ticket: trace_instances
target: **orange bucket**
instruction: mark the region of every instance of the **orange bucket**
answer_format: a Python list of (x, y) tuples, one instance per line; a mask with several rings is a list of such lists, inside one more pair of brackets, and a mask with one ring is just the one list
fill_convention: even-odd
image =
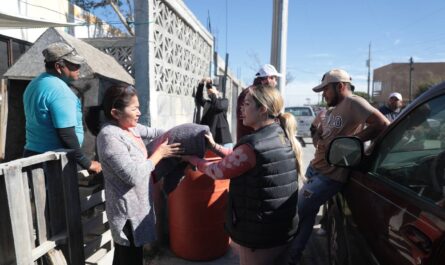
[[(229, 180), (214, 180), (203, 173), (199, 171), (194, 171), (190, 165), (185, 170), (185, 177), (174, 191), (169, 194), (168, 201), (170, 247), (173, 253), (179, 257), (189, 260), (202, 261), (215, 259), (222, 256), (227, 252), (229, 245), (229, 238), (224, 229), (225, 214), (228, 196)], [(204, 158), (207, 160), (218, 160), (221, 158)]]

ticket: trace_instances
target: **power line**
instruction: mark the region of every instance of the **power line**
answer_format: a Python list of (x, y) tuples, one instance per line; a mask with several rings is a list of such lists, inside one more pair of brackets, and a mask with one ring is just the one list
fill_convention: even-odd
[(225, 34), (226, 39), (225, 41), (226, 51), (225, 51), (227, 55), (228, 49), (228, 0), (226, 0), (226, 4), (225, 17), (226, 30)]

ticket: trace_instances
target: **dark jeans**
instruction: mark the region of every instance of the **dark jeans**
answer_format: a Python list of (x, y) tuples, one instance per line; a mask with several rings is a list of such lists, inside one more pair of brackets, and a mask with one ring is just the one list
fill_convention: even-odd
[(134, 240), (129, 221), (127, 221), (123, 229), (124, 234), (125, 234), (130, 242), (130, 246), (124, 246), (114, 243), (115, 246), (113, 262), (113, 265), (143, 265), (143, 246), (137, 247), (134, 244)]

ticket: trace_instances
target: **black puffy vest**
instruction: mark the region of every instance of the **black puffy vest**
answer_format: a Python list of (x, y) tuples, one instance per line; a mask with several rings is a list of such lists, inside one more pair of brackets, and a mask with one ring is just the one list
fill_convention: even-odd
[(291, 240), (296, 232), (298, 224), (297, 206), (298, 194), (298, 177), (296, 167), (295, 155), (283, 130), (278, 124), (274, 123), (240, 139), (237, 145), (248, 144), (254, 149), (256, 156), (256, 166), (241, 176), (231, 179), (230, 183), (228, 208), (225, 225), (232, 239), (240, 245), (254, 249), (269, 248), (285, 244)]

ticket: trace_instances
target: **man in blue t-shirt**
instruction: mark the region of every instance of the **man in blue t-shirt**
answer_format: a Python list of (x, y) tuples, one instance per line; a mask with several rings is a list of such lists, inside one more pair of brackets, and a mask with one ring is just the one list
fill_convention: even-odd
[(24, 155), (25, 157), (53, 150), (65, 148), (74, 150), (77, 162), (84, 168), (96, 173), (101, 172), (101, 166), (99, 162), (88, 159), (82, 152), (80, 148), (84, 137), (82, 121), (82, 111), (81, 104), (79, 99), (68, 86), (70, 82), (78, 79), (81, 65), (85, 59), (78, 54), (73, 47), (61, 42), (51, 44), (42, 52), (45, 58), (45, 66), (46, 72), (33, 79), (26, 89), (23, 98), (26, 120), (26, 141)]

